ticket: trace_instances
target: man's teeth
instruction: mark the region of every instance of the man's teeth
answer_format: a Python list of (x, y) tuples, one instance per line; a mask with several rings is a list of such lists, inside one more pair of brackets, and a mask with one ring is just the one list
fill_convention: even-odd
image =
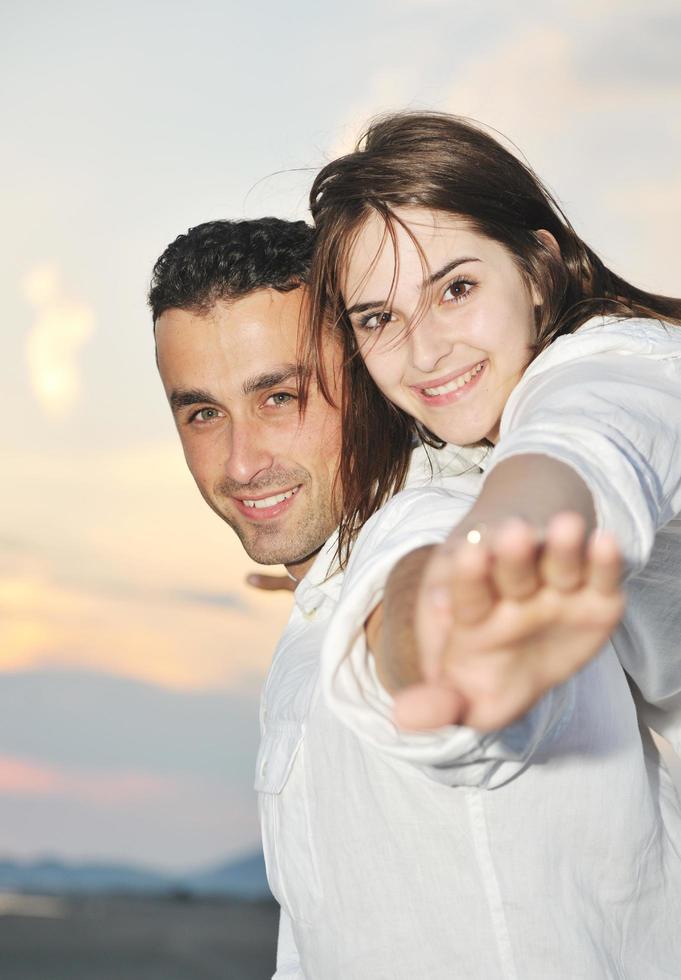
[(430, 396), (434, 396), (446, 394), (461, 388), (466, 384), (476, 375), (482, 370), (485, 362), (481, 362), (465, 374), (461, 375), (444, 385), (432, 388), (423, 388), (424, 393)]
[(274, 506), (291, 497), (296, 493), (299, 488), (295, 486), (292, 490), (269, 497), (257, 500), (242, 499), (242, 503), (247, 507), (257, 509), (262, 509)]

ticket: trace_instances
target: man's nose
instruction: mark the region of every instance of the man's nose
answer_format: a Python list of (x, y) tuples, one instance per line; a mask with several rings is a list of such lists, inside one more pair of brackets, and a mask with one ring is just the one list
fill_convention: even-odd
[(444, 317), (439, 317), (432, 313), (428, 313), (411, 327), (409, 341), (412, 363), (417, 370), (424, 374), (429, 374), (434, 372), (442, 360), (448, 356), (454, 345), (454, 339), (451, 335), (452, 327)]
[(246, 485), (255, 479), (263, 472), (271, 468), (274, 460), (274, 454), (266, 435), (257, 424), (233, 422), (231, 427), (229, 453), (227, 461), (227, 476), (232, 480)]

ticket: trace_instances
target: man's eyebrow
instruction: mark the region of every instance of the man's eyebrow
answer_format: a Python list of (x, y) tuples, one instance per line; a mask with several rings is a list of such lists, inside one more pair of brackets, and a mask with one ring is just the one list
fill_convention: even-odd
[(215, 403), (216, 399), (211, 393), (205, 390), (194, 388), (189, 389), (179, 388), (172, 391), (169, 397), (169, 402), (173, 412), (177, 412), (180, 408), (194, 405), (200, 403)]
[[(481, 261), (480, 259), (470, 256), (461, 257), (449, 262), (426, 278), (423, 282), (421, 289), (426, 288), (431, 286), (450, 272), (460, 265), (467, 263)], [(346, 314), (350, 315), (364, 312), (371, 309), (385, 309), (388, 301), (368, 301), (356, 304), (346, 310)]]
[(277, 369), (252, 376), (244, 381), (242, 385), (242, 391), (244, 395), (251, 395), (287, 382), (294, 378), (298, 380), (303, 376), (303, 370), (301, 365), (291, 363), (283, 365)]

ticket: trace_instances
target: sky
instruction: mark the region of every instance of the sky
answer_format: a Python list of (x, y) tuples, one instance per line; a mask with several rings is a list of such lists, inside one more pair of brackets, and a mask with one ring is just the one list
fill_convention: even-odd
[(681, 11), (676, 0), (580, 0), (507, 3), (503, 0), (348, 0), (342, 5), (315, 2), (90, 2), (27, 0), (0, 9), (0, 116), (4, 146), (0, 159), (2, 316), (0, 479), (0, 856), (127, 860), (176, 870), (215, 862), (257, 847), (258, 833), (252, 777), (256, 747), (258, 690), (292, 602), (289, 595), (259, 594), (243, 583), (252, 566), (230, 530), (204, 505), (187, 470), (154, 364), (153, 336), (145, 299), (152, 263), (175, 236), (204, 220), (261, 216), (306, 217), (306, 194), (316, 169), (351, 145), (376, 113), (403, 108), (431, 108), (471, 116), (494, 128), (530, 162), (558, 197), (578, 231), (616, 272), (653, 291), (681, 294), (681, 167)]

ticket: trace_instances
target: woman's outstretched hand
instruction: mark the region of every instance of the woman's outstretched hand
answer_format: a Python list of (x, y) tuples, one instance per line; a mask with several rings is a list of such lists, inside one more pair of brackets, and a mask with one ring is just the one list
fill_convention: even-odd
[(495, 730), (519, 718), (547, 692), (583, 667), (602, 647), (620, 620), (625, 604), (620, 584), (622, 556), (612, 535), (596, 532), (587, 539), (584, 520), (576, 513), (561, 513), (551, 520), (542, 543), (531, 526), (519, 520), (509, 520), (493, 532), (482, 531), (479, 544), (453, 536), (431, 553), (424, 568), (415, 608), (415, 637), (423, 682), (404, 688), (395, 695), (395, 720), (401, 727), (413, 729), (433, 728), (452, 723), (469, 725), (483, 731)]

